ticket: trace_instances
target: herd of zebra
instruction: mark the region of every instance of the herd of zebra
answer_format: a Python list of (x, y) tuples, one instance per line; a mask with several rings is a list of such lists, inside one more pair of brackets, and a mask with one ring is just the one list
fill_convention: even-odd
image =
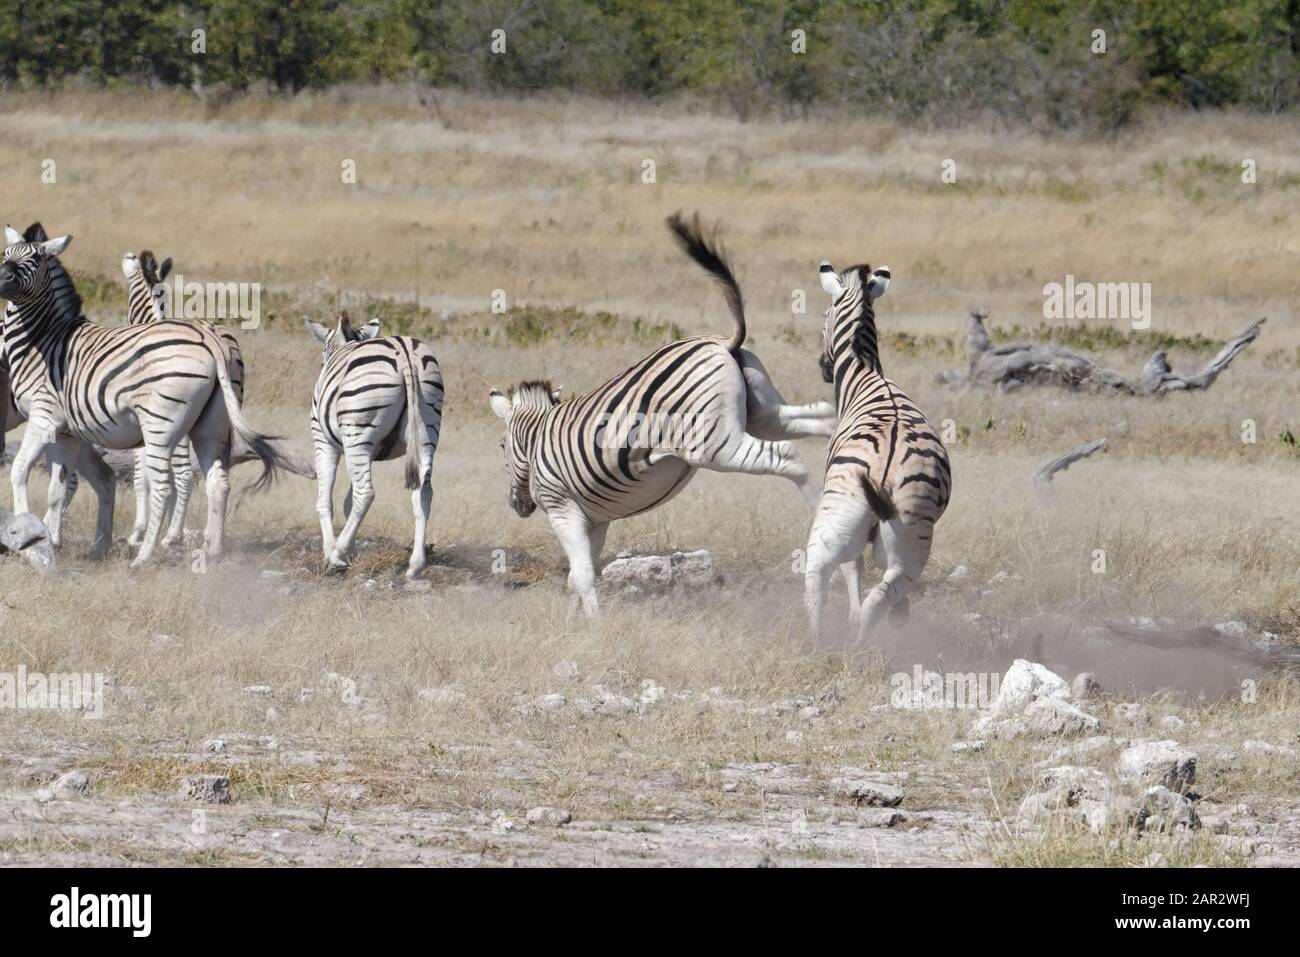
[[(585, 395), (565, 400), (545, 381), (524, 381), (507, 393), (491, 390), (490, 406), (504, 422), (509, 505), (523, 518), (542, 508), (569, 559), (569, 586), (589, 614), (597, 611), (596, 576), (609, 522), (647, 511), (675, 496), (697, 469), (787, 477), (815, 509), (806, 555), (805, 600), (812, 626), (819, 624), (832, 573), (841, 567), (848, 587), (851, 617), (864, 635), (886, 615), (900, 621), (928, 558), (934, 527), (950, 500), (951, 476), (946, 450), (920, 411), (882, 371), (873, 304), (890, 286), (890, 270), (860, 264), (839, 272), (823, 261), (819, 280), (829, 296), (819, 363), (835, 402), (786, 404), (757, 355), (743, 348), (747, 326), (741, 290), (717, 244), (694, 219), (673, 215), (667, 225), (682, 250), (720, 285), (736, 328), (730, 336), (694, 336), (665, 345)], [(51, 468), (46, 525), (56, 547), (79, 474), (91, 482), (100, 503), (92, 555), (104, 556), (112, 545), (114, 478), (99, 449), (135, 449), (136, 517), (129, 544), (139, 547), (131, 567), (149, 563), (165, 526), (164, 546), (180, 541), (195, 466), (205, 478), (208, 506), (204, 551), (221, 554), (231, 461), (236, 447), (264, 465), (258, 488), (286, 464), (276, 440), (253, 430), (241, 411), (246, 375), (238, 341), (228, 329), (209, 321), (168, 319), (162, 289), (172, 262), (145, 252), (122, 259), (130, 297), (124, 326), (88, 322), (73, 283), (59, 259), (72, 237), (49, 238), (38, 222), (22, 234), (7, 226), (0, 294), (6, 301), (0, 356), (0, 432), (27, 423), (11, 472), (15, 512), (27, 512), (27, 482), (34, 463), (45, 456)], [(425, 565), (424, 539), (432, 500), (432, 464), (441, 429), (444, 388), (439, 364), (425, 342), (407, 336), (382, 336), (377, 319), (357, 329), (343, 312), (333, 329), (304, 320), (324, 349), (311, 414), (324, 563), (332, 571), (349, 566), (360, 525), (373, 500), (372, 462), (403, 457), (416, 524), (407, 575), (414, 578)], [(789, 440), (810, 435), (829, 438), (827, 465), (820, 492)], [(336, 537), (332, 491), (341, 457), (350, 481), (343, 528)], [(863, 597), (860, 590), (868, 545), (883, 576)]]

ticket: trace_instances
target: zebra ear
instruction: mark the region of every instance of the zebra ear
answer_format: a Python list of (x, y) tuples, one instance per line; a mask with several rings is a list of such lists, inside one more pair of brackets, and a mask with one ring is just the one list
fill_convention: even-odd
[(562, 401), (561, 395), (563, 388), (563, 384), (555, 387), (551, 393), (551, 397), (552, 401), (558, 404)]
[(372, 319), (363, 327), (357, 331), (356, 336), (358, 340), (369, 340), (377, 337), (380, 333), (380, 323), (378, 319)]
[(837, 299), (842, 295), (845, 289), (845, 285), (829, 261), (823, 260), (820, 265), (819, 273), (822, 287), (828, 294)]
[(891, 272), (888, 266), (881, 266), (874, 270), (867, 285), (867, 294), (872, 301), (884, 295), (889, 286), (891, 278)]
[(304, 326), (308, 332), (320, 342), (325, 343), (329, 332), (320, 324), (304, 318)]
[(490, 404), (493, 411), (499, 418), (506, 419), (509, 417), (512, 407), (511, 401), (502, 393), (496, 389), (492, 389), (489, 394)]
[(158, 272), (158, 278), (161, 280), (166, 278), (171, 271), (173, 263), (172, 258), (168, 256), (162, 263)]
[(40, 244), (48, 256), (59, 256), (67, 247), (73, 238), (70, 234), (51, 240), (46, 241)]
[(12, 245), (16, 243), (23, 242), (22, 234), (20, 233), (11, 226), (7, 224), (5, 228), (6, 245)]

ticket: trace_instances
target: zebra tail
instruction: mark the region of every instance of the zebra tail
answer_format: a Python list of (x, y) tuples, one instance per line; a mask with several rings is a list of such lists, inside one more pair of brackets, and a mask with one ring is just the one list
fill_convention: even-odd
[(284, 457), (271, 443), (279, 437), (262, 435), (251, 428), (243, 416), (240, 402), (231, 384), (224, 351), (214, 332), (204, 328), (203, 333), (209, 349), (216, 362), (218, 379), (226, 405), (233, 437), (239, 438), (262, 463), (264, 471), (249, 488), (248, 492), (260, 492), (269, 488), (276, 476), (276, 471), (288, 467)]
[(420, 409), (420, 394), (416, 372), (404, 342), (399, 342), (399, 352), (402, 356), (407, 390), (407, 435), (406, 439), (407, 451), (405, 462), (405, 483), (408, 490), (415, 490), (421, 486), (421, 437), (423, 421)]
[(668, 218), (667, 224), (683, 251), (710, 274), (721, 287), (735, 324), (735, 330), (728, 344), (728, 350), (734, 354), (744, 343), (747, 332), (743, 298), (738, 284), (717, 241), (716, 229), (712, 237), (706, 236), (697, 212), (688, 223), (679, 211)]
[(864, 475), (861, 481), (862, 487), (870, 509), (879, 521), (890, 521), (897, 516), (897, 509), (891, 497), (882, 489), (878, 489), (872, 483), (869, 477)]

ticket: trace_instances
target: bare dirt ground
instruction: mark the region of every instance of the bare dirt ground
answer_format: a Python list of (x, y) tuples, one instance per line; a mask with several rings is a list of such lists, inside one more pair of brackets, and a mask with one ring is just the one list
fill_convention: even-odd
[[(186, 279), (265, 282), (264, 327), (239, 333), (249, 367), (248, 418), (308, 456), (307, 415), (320, 352), (298, 317), (328, 322), (340, 304), (430, 339), (448, 382), (446, 429), (436, 457), (430, 567), (413, 587), (400, 579), (412, 522), (399, 464), (381, 465), (356, 564), (345, 576), (321, 575), (312, 482), (290, 477), (231, 510), (226, 558), (203, 564), (188, 546), (133, 574), (124, 542), (106, 562), (85, 561), (94, 510), (85, 490), (74, 504), (57, 575), (39, 579), (26, 564), (0, 559), (0, 672), (104, 674), (103, 716), (0, 707), (0, 864), (452, 864), (1300, 865), (1300, 685), (1208, 641), (1163, 651), (1113, 634), (1107, 622), (1197, 636), (1220, 624), (1224, 642), (1300, 645), (1300, 483), (1296, 483), (1300, 344), (1293, 321), (1299, 172), (1294, 125), (1254, 117), (1177, 118), (1118, 140), (1060, 140), (982, 131), (916, 132), (874, 119), (741, 124), (692, 112), (566, 100), (496, 101), (448, 95), (439, 121), (399, 92), (363, 91), (332, 98), (215, 103), (107, 94), (5, 99), (0, 162), (32, 176), (0, 179), (5, 219), (77, 236), (64, 259), (97, 322), (118, 322), (125, 309), (117, 263), (127, 248), (174, 256)], [(701, 474), (669, 506), (612, 527), (605, 557), (708, 548), (720, 583), (658, 594), (602, 589), (600, 619), (577, 616), (564, 589), (564, 558), (543, 518), (513, 515), (487, 389), (546, 375), (578, 394), (680, 332), (726, 331), (717, 292), (672, 250), (661, 223), (669, 211), (697, 207), (721, 221), (750, 309), (750, 342), (791, 401), (821, 400), (818, 261), (889, 263), (895, 282), (878, 309), (884, 366), (936, 423), (951, 423), (954, 489), (909, 627), (850, 645), (838, 581), (825, 634), (806, 633), (799, 562), (811, 516), (787, 482)], [(1154, 399), (1029, 389), (1012, 393), (937, 385), (936, 373), (963, 365), (966, 310), (988, 303), (995, 340), (1042, 334), (1042, 286), (1065, 277), (1153, 282), (1155, 310), (1145, 333), (1116, 322), (1069, 323), (1047, 331), (1112, 368), (1136, 373), (1154, 348), (1167, 348), (1176, 368), (1196, 366), (1259, 315), (1271, 321), (1209, 392)], [(1018, 658), (1040, 663), (1067, 680), (1092, 671), (1103, 690), (1065, 698), (1088, 718), (1011, 737), (973, 732), (971, 707), (900, 708), (897, 682), (924, 671), (1001, 677)], [(1157, 792), (1174, 766), (1123, 774), (1128, 750), (1166, 741), (1197, 759), (1191, 801)], [(1061, 452), (1104, 435), (1108, 446), (1037, 491), (1029, 477)], [(203, 776), (225, 776), (229, 803), (208, 803)], [(961, 178), (954, 190), (937, 182), (943, 158), (956, 157)], [(358, 158), (359, 190), (339, 183), (339, 162)], [(1259, 160), (1260, 182), (1241, 189), (1240, 157)], [(115, 526), (124, 538), (134, 503), (124, 489)], [(38, 184), (45, 157), (58, 159), (58, 184)], [(658, 159), (658, 183), (640, 181), (643, 158)], [(798, 443), (815, 471), (825, 444)], [(495, 288), (508, 292), (508, 313), (489, 312)], [(150, 202), (122, 202), (146, 183)]]

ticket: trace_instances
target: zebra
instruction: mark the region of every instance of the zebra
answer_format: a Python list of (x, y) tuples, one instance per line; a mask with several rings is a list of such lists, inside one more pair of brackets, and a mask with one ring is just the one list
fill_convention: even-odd
[[(162, 283), (171, 271), (172, 261), (169, 256), (160, 265), (151, 250), (144, 250), (138, 255), (128, 252), (122, 259), (122, 270), (128, 285), (128, 302), (127, 325), (139, 325), (164, 320), (166, 316), (166, 299)], [(185, 519), (193, 481), (193, 469), (191, 449), (188, 439), (181, 439), (172, 454), (171, 468), (176, 490), (176, 502), (162, 543), (165, 547), (174, 545), (183, 540)], [(137, 450), (133, 476), (136, 499), (136, 509), (133, 527), (127, 541), (130, 546), (139, 546), (143, 542), (148, 520), (148, 484), (147, 451), (143, 448)], [(242, 389), (236, 387), (235, 391), (242, 401)]]
[[(25, 504), (27, 478), (36, 453), (53, 438), (55, 465), (67, 469), (89, 442), (117, 450), (145, 445), (150, 473), (150, 516), (145, 538), (131, 566), (142, 567), (153, 555), (165, 513), (175, 505), (170, 459), (178, 442), (188, 435), (207, 484), (208, 518), (203, 547), (213, 558), (222, 554), (232, 435), (248, 443), (265, 468), (254, 488), (265, 487), (285, 463), (266, 437), (255, 432), (246, 422), (232, 384), (222, 340), (210, 322), (159, 321), (138, 326), (103, 327), (89, 322), (78, 311), (61, 309), (51, 279), (51, 262), (66, 250), (72, 236), (31, 243), (6, 226), (7, 247), (0, 268), (0, 295), (9, 300), (4, 321), (6, 349), (11, 367), (11, 382), (21, 403), (29, 400), (29, 423), (12, 470), (15, 504)], [(107, 528), (100, 527), (96, 538), (111, 537), (112, 498), (109, 494)]]
[[(91, 559), (103, 558), (111, 548), (112, 513), (115, 493), (115, 481), (112, 471), (94, 446), (84, 443), (76, 453), (76, 469), (55, 461), (55, 435), (42, 433), (32, 435), (31, 462), (45, 450), (50, 473), (45, 520), (54, 547), (62, 545), (62, 517), (76, 493), (78, 471), (90, 479), (99, 503), (96, 538), (90, 554)], [(28, 410), (33, 404), (45, 408), (57, 406), (58, 400), (49, 390), (48, 383), (38, 376), (21, 391), (12, 387), (10, 366), (2, 329), (0, 329), (0, 391), (8, 396), (0, 410), (0, 436), (28, 420)], [(80, 313), (81, 301), (70, 276), (56, 257), (52, 257), (48, 265), (50, 284), (55, 305), (62, 314), (76, 315)], [(46, 242), (48, 238), (41, 222), (34, 222), (19, 236), (13, 230), (6, 229), (6, 241)], [(15, 479), (15, 511), (21, 514), (28, 509), (25, 476), (19, 493)]]
[[(404, 336), (380, 336), (377, 319), (355, 331), (345, 310), (332, 330), (304, 318), (304, 326), (323, 346), (322, 365), (313, 394), (311, 422), (318, 490), (317, 508), (322, 536), (324, 561), (327, 571), (345, 570), (354, 555), (357, 532), (373, 500), (372, 464), (405, 455), (405, 479), (415, 517), (415, 535), (406, 575), (413, 580), (426, 565), (424, 545), (432, 498), (431, 469), (441, 430), (445, 386), (439, 366), (430, 348), (420, 340)], [(351, 485), (344, 506), (346, 522), (337, 539), (334, 534), (333, 489), (340, 457), (344, 459)]]
[(785, 404), (757, 356), (741, 347), (747, 335), (742, 292), (715, 238), (705, 236), (697, 213), (690, 223), (678, 213), (666, 221), (679, 247), (720, 285), (735, 326), (731, 336), (694, 336), (665, 345), (586, 395), (560, 402), (559, 390), (540, 380), (521, 382), (509, 396), (494, 388), (489, 394), (491, 408), (505, 423), (504, 448), (509, 479), (508, 503), (524, 519), (539, 507), (545, 512), (568, 558), (568, 584), (589, 616), (597, 613), (596, 571), (610, 521), (649, 511), (679, 493), (697, 469), (781, 476), (793, 482), (812, 504), (817, 495), (804, 464), (787, 438), (832, 434), (835, 408), (825, 401), (802, 406)]
[[(892, 275), (888, 267), (853, 266), (839, 275), (828, 261), (820, 264), (821, 284), (833, 301), (825, 314), (821, 366), (824, 379), (833, 386), (840, 421), (829, 444), (822, 497), (816, 511), (806, 550), (805, 603), (813, 630), (820, 624), (826, 591), (836, 565), (841, 565), (849, 592), (851, 619), (856, 621), (860, 638), (865, 637), (889, 610), (891, 621), (902, 624), (908, 617), (908, 594), (918, 581), (929, 555), (935, 525), (950, 499), (951, 473), (946, 449), (922, 413), (894, 382), (884, 376), (879, 355), (873, 301), (886, 292)], [(869, 543), (883, 579), (862, 600), (858, 589), (865, 570), (864, 551)]]

